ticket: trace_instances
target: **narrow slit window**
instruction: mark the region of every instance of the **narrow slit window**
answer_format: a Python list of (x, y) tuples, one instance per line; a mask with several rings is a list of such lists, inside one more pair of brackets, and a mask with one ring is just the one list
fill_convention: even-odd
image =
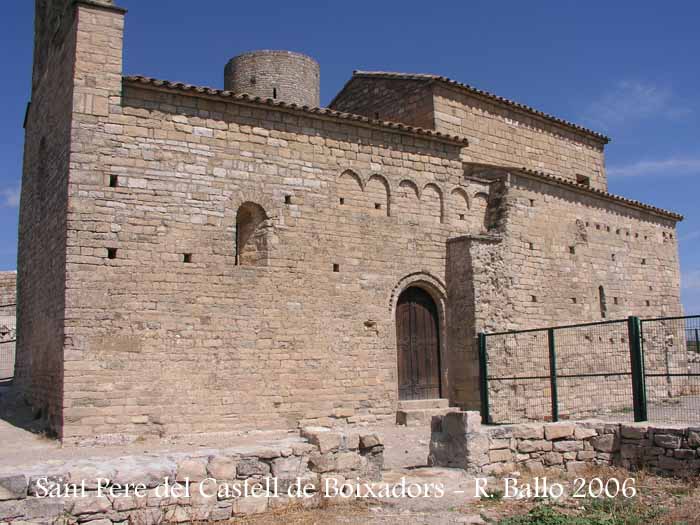
[(285, 204), (292, 204), (292, 199), (291, 195), (285, 195), (284, 200)]
[(381, 207), (381, 203), (374, 203), (374, 207), (376, 210), (380, 210), (382, 206)]
[(117, 257), (117, 248), (107, 248), (107, 258), (110, 259), (116, 259)]
[(273, 88), (273, 99), (277, 99), (277, 88)]
[(187, 264), (192, 263), (192, 254), (190, 253), (184, 253), (183, 256), (183, 262)]
[(119, 179), (117, 175), (110, 175), (109, 180), (109, 187), (114, 188), (118, 187), (119, 183)]
[(570, 246), (569, 248), (569, 252), (570, 254), (574, 254), (576, 253), (576, 249), (575, 246)]
[(345, 203), (345, 199), (342, 197), (339, 198), (339, 203), (340, 205), (344, 205)]
[(340, 265), (336, 263), (334, 264), (333, 265), (333, 272), (336, 273), (340, 272)]
[(599, 286), (599, 302), (600, 308), (601, 318), (606, 318), (607, 316), (607, 307), (605, 291), (603, 286)]

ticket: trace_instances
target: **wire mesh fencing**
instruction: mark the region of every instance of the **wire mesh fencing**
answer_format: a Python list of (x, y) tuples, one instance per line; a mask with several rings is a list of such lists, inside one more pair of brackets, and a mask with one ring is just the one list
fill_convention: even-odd
[(695, 422), (700, 424), (700, 353), (698, 349), (700, 329), (700, 316), (647, 319), (641, 321), (641, 333), (644, 358), (644, 370), (648, 419), (679, 423)]
[(641, 320), (637, 318), (527, 330), (480, 334), (479, 339), (482, 415), (484, 421), (495, 424), (592, 418), (622, 421), (700, 422), (700, 316)]
[(558, 385), (558, 415), (560, 419), (572, 419), (588, 417), (602, 418), (611, 417), (620, 420), (633, 420), (634, 415), (632, 393), (632, 372), (630, 358), (629, 327), (626, 320), (595, 324), (566, 327), (554, 330), (556, 355), (556, 374)]
[[(488, 421), (495, 423), (513, 423), (529, 421), (548, 421), (608, 415), (633, 419), (633, 405), (631, 397), (632, 380), (627, 320), (622, 320), (482, 335), (482, 358), (486, 365), (487, 373), (482, 376), (482, 398), (488, 399)], [(595, 360), (588, 349), (595, 348)]]
[(0, 380), (11, 379), (14, 373), (16, 335), (16, 317), (14, 304), (8, 305), (0, 305)]

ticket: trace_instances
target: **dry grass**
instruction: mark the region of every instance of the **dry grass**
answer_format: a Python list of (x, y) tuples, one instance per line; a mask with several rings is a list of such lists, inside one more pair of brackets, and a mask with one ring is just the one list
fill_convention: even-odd
[[(570, 476), (565, 473), (548, 472), (549, 482), (560, 482), (570, 488), (573, 477), (615, 479), (635, 478), (638, 496), (631, 499), (617, 498), (613, 500), (586, 500), (565, 498), (552, 502), (558, 513), (576, 520), (592, 514), (598, 517), (590, 523), (604, 523), (612, 525), (700, 525), (700, 478), (679, 479), (660, 477), (647, 471), (631, 472), (611, 467), (591, 467), (577, 476)], [(282, 523), (293, 525), (327, 525), (340, 524), (347, 525), (415, 523), (445, 523), (440, 518), (481, 515), (490, 523), (497, 524), (502, 520), (516, 516), (524, 516), (532, 509), (542, 504), (543, 500), (519, 500), (498, 498), (475, 501), (448, 509), (440, 500), (435, 500), (435, 515), (415, 514), (403, 509), (400, 501), (388, 505), (373, 500), (338, 503), (322, 499), (319, 508), (304, 508), (300, 506), (282, 509), (255, 516), (234, 519), (227, 523), (245, 525), (274, 525)], [(531, 473), (524, 473), (519, 479), (519, 484), (534, 483), (536, 476)], [(606, 516), (604, 521), (600, 521), (600, 515)], [(584, 520), (575, 523), (589, 523)]]

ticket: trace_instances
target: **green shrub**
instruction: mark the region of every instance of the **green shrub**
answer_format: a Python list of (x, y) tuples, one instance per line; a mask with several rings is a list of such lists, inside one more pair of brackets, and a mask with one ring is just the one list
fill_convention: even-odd
[(540, 504), (532, 508), (527, 514), (504, 519), (500, 521), (498, 525), (646, 525), (653, 519), (664, 513), (662, 509), (652, 510), (642, 506), (635, 500), (595, 499), (597, 500), (586, 500), (583, 505), (583, 509), (575, 515), (565, 514), (552, 505)]

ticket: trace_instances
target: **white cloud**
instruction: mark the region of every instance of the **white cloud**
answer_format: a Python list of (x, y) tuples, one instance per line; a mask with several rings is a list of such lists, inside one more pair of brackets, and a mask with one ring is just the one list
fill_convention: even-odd
[(681, 278), (681, 285), (682, 289), (687, 290), (700, 290), (700, 270), (696, 270), (683, 274)]
[(0, 207), (15, 208), (19, 206), (20, 196), (20, 189), (21, 188), (17, 187), (0, 190)]
[(700, 314), (700, 289), (694, 289), (690, 290), (682, 290), (682, 303), (684, 307), (685, 315), (696, 315)]
[(15, 208), (19, 206), (20, 196), (20, 188), (11, 188), (9, 189), (0, 190), (0, 206), (4, 207)]
[(686, 233), (685, 233), (680, 236), (679, 237), (679, 241), (683, 242), (684, 241), (689, 241), (695, 239), (700, 238), (700, 230), (695, 230), (697, 231), (693, 231)]
[(678, 105), (670, 88), (641, 82), (627, 81), (620, 81), (600, 98), (589, 105), (584, 112), (581, 119), (593, 127), (605, 130), (624, 123), (652, 117), (657, 118), (676, 119), (692, 113), (690, 109)]
[(614, 177), (629, 177), (655, 175), (693, 175), (700, 174), (700, 158), (670, 158), (672, 159), (641, 161), (625, 165), (608, 167), (606, 171), (608, 175)]

